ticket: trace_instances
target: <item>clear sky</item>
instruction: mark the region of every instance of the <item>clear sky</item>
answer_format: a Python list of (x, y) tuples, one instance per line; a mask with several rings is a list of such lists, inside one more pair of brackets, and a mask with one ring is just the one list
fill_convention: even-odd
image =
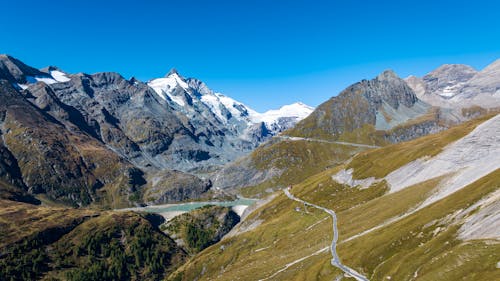
[(200, 78), (213, 89), (239, 100), (260, 111), (299, 101), (316, 106), (349, 85), (364, 78), (372, 78), (385, 69), (394, 69), (402, 78), (412, 73), (421, 76), (444, 63), (464, 63), (480, 69), (500, 57), (500, 1), (428, 0), (402, 0), (394, 1), (342, 0), (317, 1), (309, 0), (249, 0), (245, 1), (197, 0), (158, 1), (100, 0), (42, 1), (0, 0), (0, 53), (7, 53), (35, 67), (55, 65), (70, 73), (113, 71), (118, 72), (127, 78), (134, 76), (145, 81), (155, 77), (162, 77), (174, 66), (183, 76)]

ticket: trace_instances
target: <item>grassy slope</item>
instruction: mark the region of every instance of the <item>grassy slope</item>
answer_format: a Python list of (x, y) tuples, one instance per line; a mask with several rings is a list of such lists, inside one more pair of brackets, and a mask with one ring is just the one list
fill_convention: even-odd
[[(489, 244), (481, 241), (463, 242), (456, 239), (456, 234), (459, 224), (451, 224), (445, 219), (457, 210), (465, 209), (488, 194), (500, 188), (500, 169), (459, 191), (405, 218), (382, 229), (377, 230), (353, 240), (340, 245), (338, 250), (340, 255), (346, 263), (359, 267), (371, 274), (373, 280), (381, 280), (389, 276), (397, 280), (409, 280), (420, 267), (422, 267), (419, 271), (421, 276), (433, 271), (432, 275), (440, 271), (441, 276), (440, 280), (453, 280), (457, 276), (476, 276), (474, 280), (497, 280), (500, 275), (500, 271), (494, 270), (496, 263), (500, 258), (500, 246), (498, 242)], [(471, 255), (477, 255), (481, 260), (465, 258), (469, 253), (464, 251), (464, 246), (471, 243), (476, 243), (484, 248), (486, 252), (494, 253), (491, 256), (472, 251)], [(458, 262), (456, 258), (445, 258), (448, 252), (455, 256), (463, 254), (463, 258)], [(450, 268), (450, 273), (438, 269), (439, 264)], [(475, 269), (470, 264), (478, 265)]]
[[(458, 276), (465, 276), (471, 280), (495, 280), (499, 270), (493, 270), (498, 260), (498, 244), (485, 241), (459, 242), (454, 238), (457, 225), (445, 228), (435, 237), (431, 236), (437, 226), (431, 223), (477, 201), (500, 186), (500, 177), (498, 171), (469, 186), (464, 190), (419, 211), (415, 214), (348, 242), (342, 241), (412, 210), (431, 194), (435, 188), (445, 177), (430, 180), (391, 194), (384, 194), (386, 188), (383, 183), (364, 190), (342, 186), (332, 181), (331, 176), (344, 166), (339, 166), (313, 176), (293, 187), (292, 192), (300, 197), (333, 209), (338, 213), (340, 238), (339, 254), (344, 263), (370, 276), (375, 280), (381, 280), (388, 275), (394, 276), (392, 280), (409, 280), (416, 270), (415, 266), (422, 266), (416, 280), (454, 280)], [(246, 223), (261, 222), (257, 228), (230, 238), (205, 250), (180, 269), (173, 280), (190, 280), (201, 275), (201, 280), (217, 277), (221, 280), (253, 280), (269, 276), (290, 262), (309, 255), (320, 249), (329, 245), (331, 237), (331, 219), (324, 213), (302, 206), (280, 194), (275, 199), (250, 215)], [(366, 171), (363, 177), (383, 174), (432, 151), (436, 154), (447, 144), (466, 134), (487, 118), (483, 118), (459, 126), (453, 129), (407, 143), (392, 145), (388, 147), (363, 153), (366, 159), (377, 159), (371, 153), (387, 159), (404, 158), (396, 165), (388, 165), (386, 171), (375, 169), (378, 174)], [(341, 273), (329, 265), (330, 254), (326, 252), (311, 257), (293, 265), (284, 272), (275, 276), (272, 280), (331, 280)], [(443, 267), (454, 269), (444, 274)], [(456, 267), (459, 263), (464, 264), (464, 268)], [(354, 167), (363, 162), (356, 160)], [(474, 268), (475, 263), (483, 266)], [(425, 243), (420, 249), (418, 243)], [(426, 224), (428, 229), (421, 229)]]
[(49, 280), (113, 280), (159, 280), (183, 262), (186, 257), (185, 253), (177, 247), (173, 241), (162, 233), (150, 217), (134, 213), (116, 212), (102, 212), (94, 210), (45, 207), (4, 200), (0, 200), (0, 274), (1, 280), (32, 280), (42, 278)]
[[(286, 135), (310, 137), (329, 140), (384, 146), (375, 153), (364, 148), (334, 144), (305, 141), (281, 141), (262, 146), (255, 150), (251, 155), (251, 161), (257, 170), (263, 171), (275, 168), (284, 171), (281, 175), (259, 184), (241, 189), (241, 193), (248, 197), (260, 197), (265, 195), (265, 190), (270, 188), (286, 186), (299, 183), (305, 179), (329, 168), (340, 164), (348, 160), (351, 156), (356, 155), (353, 161), (347, 168), (356, 168), (354, 178), (363, 178), (370, 174), (380, 178), (384, 171), (388, 172), (409, 162), (425, 155), (434, 155), (440, 152), (445, 145), (463, 136), (482, 122), (493, 116), (489, 115), (465, 123), (446, 132), (445, 134), (434, 134), (412, 141), (387, 146), (388, 142), (386, 138), (392, 134), (397, 134), (417, 125), (439, 119), (435, 109), (431, 109), (429, 113), (400, 125), (389, 131), (376, 131), (374, 127), (366, 124), (359, 128), (334, 136), (324, 133), (317, 133), (307, 134), (303, 133), (314, 118), (304, 120), (302, 125), (283, 133)], [(400, 153), (387, 153), (396, 150)], [(368, 154), (372, 158), (366, 158)]]
[(56, 277), (67, 278), (71, 280), (87, 280), (97, 278), (112, 280), (159, 280), (184, 261), (186, 254), (178, 248), (173, 240), (166, 236), (154, 226), (145, 216), (130, 212), (127, 213), (107, 213), (81, 224), (53, 245), (55, 251), (50, 254), (55, 266), (55, 271), (49, 273)]
[(354, 154), (367, 149), (357, 147), (335, 144), (305, 141), (280, 141), (266, 146), (262, 146), (255, 150), (251, 155), (252, 160), (257, 170), (267, 170), (271, 168), (277, 168), (284, 171), (282, 175), (255, 186), (244, 188), (240, 191), (244, 196), (248, 197), (265, 195), (264, 190), (278, 186), (282, 187), (299, 183), (306, 178), (322, 171), (329, 167), (337, 165), (348, 159)]
[(84, 209), (79, 210), (63, 208), (48, 208), (6, 200), (0, 200), (0, 247), (4, 247), (9, 244), (19, 242), (34, 236), (38, 233), (45, 231), (52, 228), (58, 228), (80, 223), (86, 217), (95, 215), (98, 212)]
[(439, 153), (448, 144), (459, 139), (469, 133), (478, 125), (494, 116), (495, 115), (489, 115), (469, 121), (437, 134), (428, 135), (411, 141), (396, 144), (380, 148), (373, 151), (364, 152), (357, 155), (353, 159), (347, 166), (348, 169), (353, 168), (354, 170), (353, 177), (358, 179), (371, 177), (382, 178), (392, 171), (412, 161), (425, 156), (433, 156)]

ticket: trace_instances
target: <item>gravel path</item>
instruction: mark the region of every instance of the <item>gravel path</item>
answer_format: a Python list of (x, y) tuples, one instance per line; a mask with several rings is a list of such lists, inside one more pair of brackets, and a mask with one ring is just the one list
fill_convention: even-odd
[(380, 146), (369, 145), (365, 144), (361, 144), (348, 142), (336, 141), (331, 141), (319, 139), (310, 138), (296, 137), (287, 136), (281, 135), (283, 136), (277, 136), (277, 137), (285, 140), (289, 140), (294, 141), (301, 140), (308, 141), (325, 143), (336, 144), (351, 146), (367, 148), (380, 148)]

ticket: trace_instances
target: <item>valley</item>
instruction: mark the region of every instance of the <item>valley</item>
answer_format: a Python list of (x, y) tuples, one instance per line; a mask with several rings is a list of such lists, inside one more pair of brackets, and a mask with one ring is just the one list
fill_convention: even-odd
[(497, 61), (479, 71), (459, 65), (445, 65), (423, 77), (400, 78), (388, 69), (370, 80), (365, 79), (353, 84), (315, 108), (299, 102), (262, 113), (211, 89), (199, 79), (182, 77), (174, 68), (164, 77), (144, 81), (123, 78), (119, 73), (71, 74), (54, 67), (35, 69), (8, 55), (0, 55), (0, 280), (389, 280), (499, 280), (500, 243), (498, 191), (500, 187), (500, 101), (494, 89), (500, 86)]

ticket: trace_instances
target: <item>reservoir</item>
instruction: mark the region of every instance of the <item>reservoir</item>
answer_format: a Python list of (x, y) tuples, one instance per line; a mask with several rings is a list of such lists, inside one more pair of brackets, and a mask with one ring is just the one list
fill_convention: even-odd
[(227, 207), (244, 206), (249, 206), (256, 202), (256, 199), (240, 198), (233, 201), (219, 201), (209, 202), (193, 202), (177, 204), (173, 204), (153, 206), (149, 206), (138, 208), (133, 208), (133, 210), (143, 211), (155, 213), (176, 212), (186, 212), (209, 205), (214, 205)]

